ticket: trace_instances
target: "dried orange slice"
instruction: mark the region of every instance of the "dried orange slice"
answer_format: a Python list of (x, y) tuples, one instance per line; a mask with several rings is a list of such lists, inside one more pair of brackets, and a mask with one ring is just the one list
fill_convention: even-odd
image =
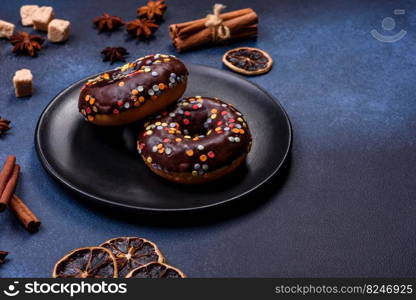
[(116, 260), (113, 254), (108, 249), (101, 247), (85, 247), (76, 249), (66, 255), (58, 261), (55, 265), (52, 276), (54, 278), (118, 278), (118, 272)]
[(101, 246), (111, 251), (116, 258), (119, 273), (119, 277), (124, 277), (132, 270), (151, 262), (157, 262), (164, 263), (165, 258), (157, 246), (157, 245), (150, 241), (139, 237), (119, 237), (108, 240), (99, 246)]
[(180, 270), (172, 266), (162, 263), (152, 262), (138, 268), (134, 269), (126, 275), (126, 278), (186, 278), (186, 275)]
[(263, 50), (257, 48), (245, 47), (240, 47), (227, 51), (223, 56), (223, 63), (233, 71), (247, 75), (257, 75), (262, 74), (267, 72), (271, 69), (273, 62), (272, 58), (268, 53)]

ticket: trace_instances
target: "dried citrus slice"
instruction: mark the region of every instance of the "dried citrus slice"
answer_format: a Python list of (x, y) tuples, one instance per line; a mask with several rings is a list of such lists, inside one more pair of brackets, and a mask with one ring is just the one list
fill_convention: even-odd
[(101, 246), (111, 251), (116, 258), (119, 273), (119, 277), (124, 277), (132, 270), (151, 262), (157, 262), (164, 263), (165, 258), (157, 246), (152, 241), (137, 237), (119, 237), (108, 240), (99, 246)]
[(152, 262), (138, 268), (134, 269), (126, 275), (126, 278), (185, 278), (186, 276), (182, 271), (172, 266), (162, 263)]
[(272, 68), (273, 61), (270, 55), (266, 52), (260, 49), (256, 48), (245, 47), (241, 47), (230, 50), (225, 53), (223, 57), (223, 63), (228, 67), (234, 71), (240, 73), (247, 75), (256, 75), (268, 72)]
[(108, 249), (101, 247), (85, 247), (76, 249), (66, 255), (58, 261), (55, 265), (52, 276), (54, 278), (118, 278), (118, 272), (116, 260), (113, 254)]

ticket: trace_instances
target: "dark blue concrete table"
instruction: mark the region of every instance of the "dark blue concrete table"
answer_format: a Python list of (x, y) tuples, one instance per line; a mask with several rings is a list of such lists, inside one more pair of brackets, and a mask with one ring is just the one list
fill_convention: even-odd
[[(108, 69), (109, 65), (101, 61), (100, 50), (107, 46), (124, 46), (131, 54), (130, 59), (154, 52), (175, 53), (168, 37), (168, 24), (204, 16), (214, 3), (205, 1), (170, 0), (165, 22), (151, 42), (137, 42), (127, 39), (125, 33), (99, 34), (90, 26), (92, 18), (104, 12), (120, 16), (127, 20), (134, 18), (139, 1), (20, 1), (8, 0), (1, 3), (0, 18), (19, 24), (19, 8), (22, 3), (53, 5), (57, 16), (72, 21), (72, 37), (65, 45), (47, 44), (37, 58), (15, 57), (6, 41), (0, 40), (0, 115), (12, 120), (14, 128), (0, 139), (0, 161), (8, 154), (16, 154), (23, 171), (17, 192), (38, 215), (43, 222), (40, 232), (32, 235), (26, 232), (8, 211), (0, 215), (0, 249), (10, 251), (9, 259), (0, 269), (0, 277), (23, 276), (48, 277), (57, 258), (73, 248), (97, 244), (114, 236), (144, 236), (158, 243), (172, 264), (181, 268), (191, 277), (275, 276), (416, 276), (416, 116), (415, 51), (416, 5), (410, 1), (292, 1), (223, 1), (231, 10), (254, 6), (260, 17), (260, 30), (258, 39), (180, 54), (182, 60), (222, 68), (221, 57), (223, 52), (235, 46), (247, 45), (259, 47), (269, 51), (275, 60), (274, 68), (267, 75), (249, 78), (278, 98), (286, 109), (293, 123), (294, 139), (291, 161), (285, 172), (266, 188), (245, 200), (245, 208), (231, 207), (185, 224), (171, 220), (150, 222), (137, 217), (126, 217), (118, 211), (106, 211), (86, 204), (67, 192), (47, 175), (38, 160), (33, 143), (34, 130), (39, 115), (55, 94), (80, 78)], [(31, 68), (35, 78), (35, 94), (29, 99), (15, 99), (11, 79), (15, 71), (24, 67)], [(386, 43), (374, 39), (370, 33), (373, 28), (388, 38), (404, 29), (408, 33), (398, 42)]]

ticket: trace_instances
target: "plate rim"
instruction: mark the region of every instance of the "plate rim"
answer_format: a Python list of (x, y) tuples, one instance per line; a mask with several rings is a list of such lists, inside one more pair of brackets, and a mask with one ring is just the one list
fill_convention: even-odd
[(43, 167), (50, 176), (61, 184), (66, 188), (75, 193), (90, 201), (101, 203), (110, 206), (137, 212), (155, 212), (159, 213), (180, 212), (198, 211), (219, 206), (230, 203), (251, 193), (258, 189), (275, 176), (287, 159), (291, 149), (293, 140), (293, 129), (288, 114), (280, 102), (271, 94), (257, 84), (240, 75), (233, 73), (229, 71), (201, 64), (187, 63), (188, 66), (192, 66), (206, 68), (216, 71), (225, 72), (230, 76), (240, 79), (260, 90), (268, 96), (272, 101), (283, 113), (288, 129), (288, 144), (281, 161), (275, 169), (259, 183), (247, 190), (239, 194), (221, 201), (210, 204), (192, 207), (180, 208), (152, 208), (119, 203), (91, 194), (76, 187), (56, 172), (52, 165), (48, 161), (40, 145), (40, 127), (46, 116), (53, 105), (57, 101), (58, 97), (70, 90), (75, 86), (91, 78), (97, 77), (102, 72), (89, 76), (87, 76), (71, 84), (56, 94), (41, 112), (36, 125), (34, 138), (35, 140), (35, 149), (39, 159)]

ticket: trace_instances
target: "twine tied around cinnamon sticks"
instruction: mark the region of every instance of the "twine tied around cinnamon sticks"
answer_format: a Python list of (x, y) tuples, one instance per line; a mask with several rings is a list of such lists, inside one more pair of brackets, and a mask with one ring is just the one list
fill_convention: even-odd
[(222, 4), (215, 4), (213, 10), (213, 14), (208, 14), (206, 18), (207, 18), (207, 21), (205, 22), (205, 26), (211, 29), (212, 33), (212, 39), (214, 43), (225, 40), (229, 39), (231, 35), (230, 33), (230, 29), (225, 24), (224, 26), (223, 20), (220, 15), (221, 12), (226, 6)]

